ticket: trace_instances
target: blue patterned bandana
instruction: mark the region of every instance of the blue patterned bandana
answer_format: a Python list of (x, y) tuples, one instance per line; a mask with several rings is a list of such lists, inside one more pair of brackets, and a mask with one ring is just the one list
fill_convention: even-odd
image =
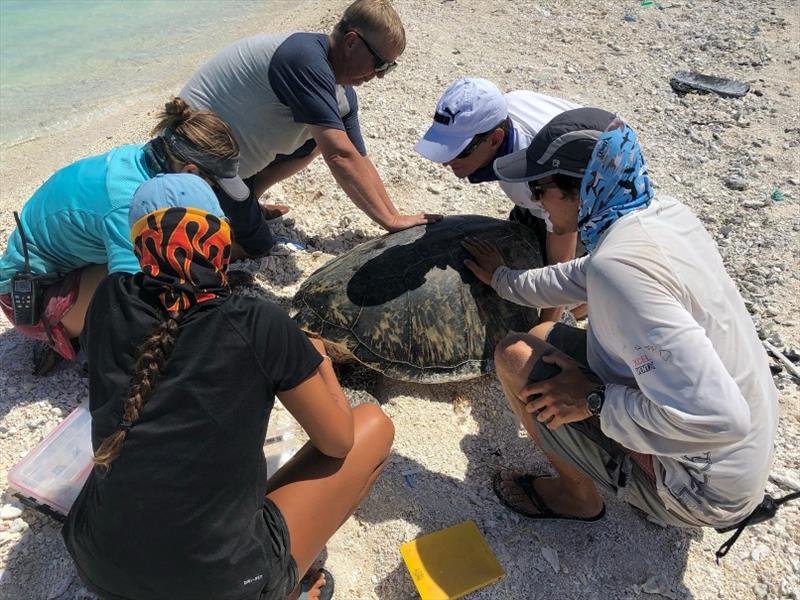
[(588, 252), (593, 252), (603, 233), (623, 215), (649, 206), (653, 193), (647, 173), (646, 164), (634, 131), (618, 118), (612, 122), (595, 147), (581, 183), (580, 206), (578, 217), (578, 226), (581, 239)]

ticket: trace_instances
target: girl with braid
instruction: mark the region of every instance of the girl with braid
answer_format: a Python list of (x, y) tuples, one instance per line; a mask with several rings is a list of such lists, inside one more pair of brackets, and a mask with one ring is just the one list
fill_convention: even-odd
[[(131, 237), (141, 270), (137, 275), (114, 273), (101, 281), (89, 310), (82, 341), (87, 351), (95, 467), (68, 516), (63, 535), (81, 578), (94, 593), (113, 600), (237, 600), (330, 599), (334, 581), (326, 570), (308, 572), (327, 541), (360, 504), (383, 469), (394, 435), (392, 423), (375, 404), (351, 409), (319, 340), (309, 340), (279, 307), (263, 299), (231, 295), (226, 276), (231, 250), (231, 233), (214, 193), (202, 178), (177, 174), (154, 177), (137, 189), (130, 211)], [(277, 473), (268, 473), (262, 447), (276, 394), (309, 435), (310, 441)]]

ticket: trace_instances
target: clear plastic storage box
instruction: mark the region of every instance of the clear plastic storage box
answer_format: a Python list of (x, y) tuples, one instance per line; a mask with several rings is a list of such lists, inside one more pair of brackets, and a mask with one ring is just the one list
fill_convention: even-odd
[[(91, 415), (87, 405), (81, 404), (74, 410), (15, 466), (8, 473), (9, 488), (24, 502), (58, 518), (66, 515), (80, 492), (92, 468)], [(296, 452), (299, 445), (293, 433), (296, 423), (288, 414), (275, 411), (270, 421), (264, 449), (270, 476)]]
[(66, 516), (79, 493), (92, 467), (91, 424), (91, 415), (86, 405), (79, 405), (51, 432), (16, 465), (9, 471), (8, 480), (10, 486), (25, 503)]

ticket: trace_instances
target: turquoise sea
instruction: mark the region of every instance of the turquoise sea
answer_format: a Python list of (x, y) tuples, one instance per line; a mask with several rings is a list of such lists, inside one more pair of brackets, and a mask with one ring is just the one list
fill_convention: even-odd
[(265, 12), (290, 8), (292, 2), (284, 0), (0, 0), (0, 146), (39, 135), (51, 129), (90, 115), (187, 71), (189, 56), (209, 57), (213, 51), (250, 32), (240, 34), (256, 15), (263, 17)]

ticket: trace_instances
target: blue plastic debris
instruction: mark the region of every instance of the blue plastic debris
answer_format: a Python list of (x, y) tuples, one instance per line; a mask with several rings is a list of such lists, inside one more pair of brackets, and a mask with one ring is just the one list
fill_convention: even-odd
[(411, 489), (417, 488), (416, 487), (415, 475), (421, 472), (420, 469), (412, 469), (401, 472), (407, 486)]

